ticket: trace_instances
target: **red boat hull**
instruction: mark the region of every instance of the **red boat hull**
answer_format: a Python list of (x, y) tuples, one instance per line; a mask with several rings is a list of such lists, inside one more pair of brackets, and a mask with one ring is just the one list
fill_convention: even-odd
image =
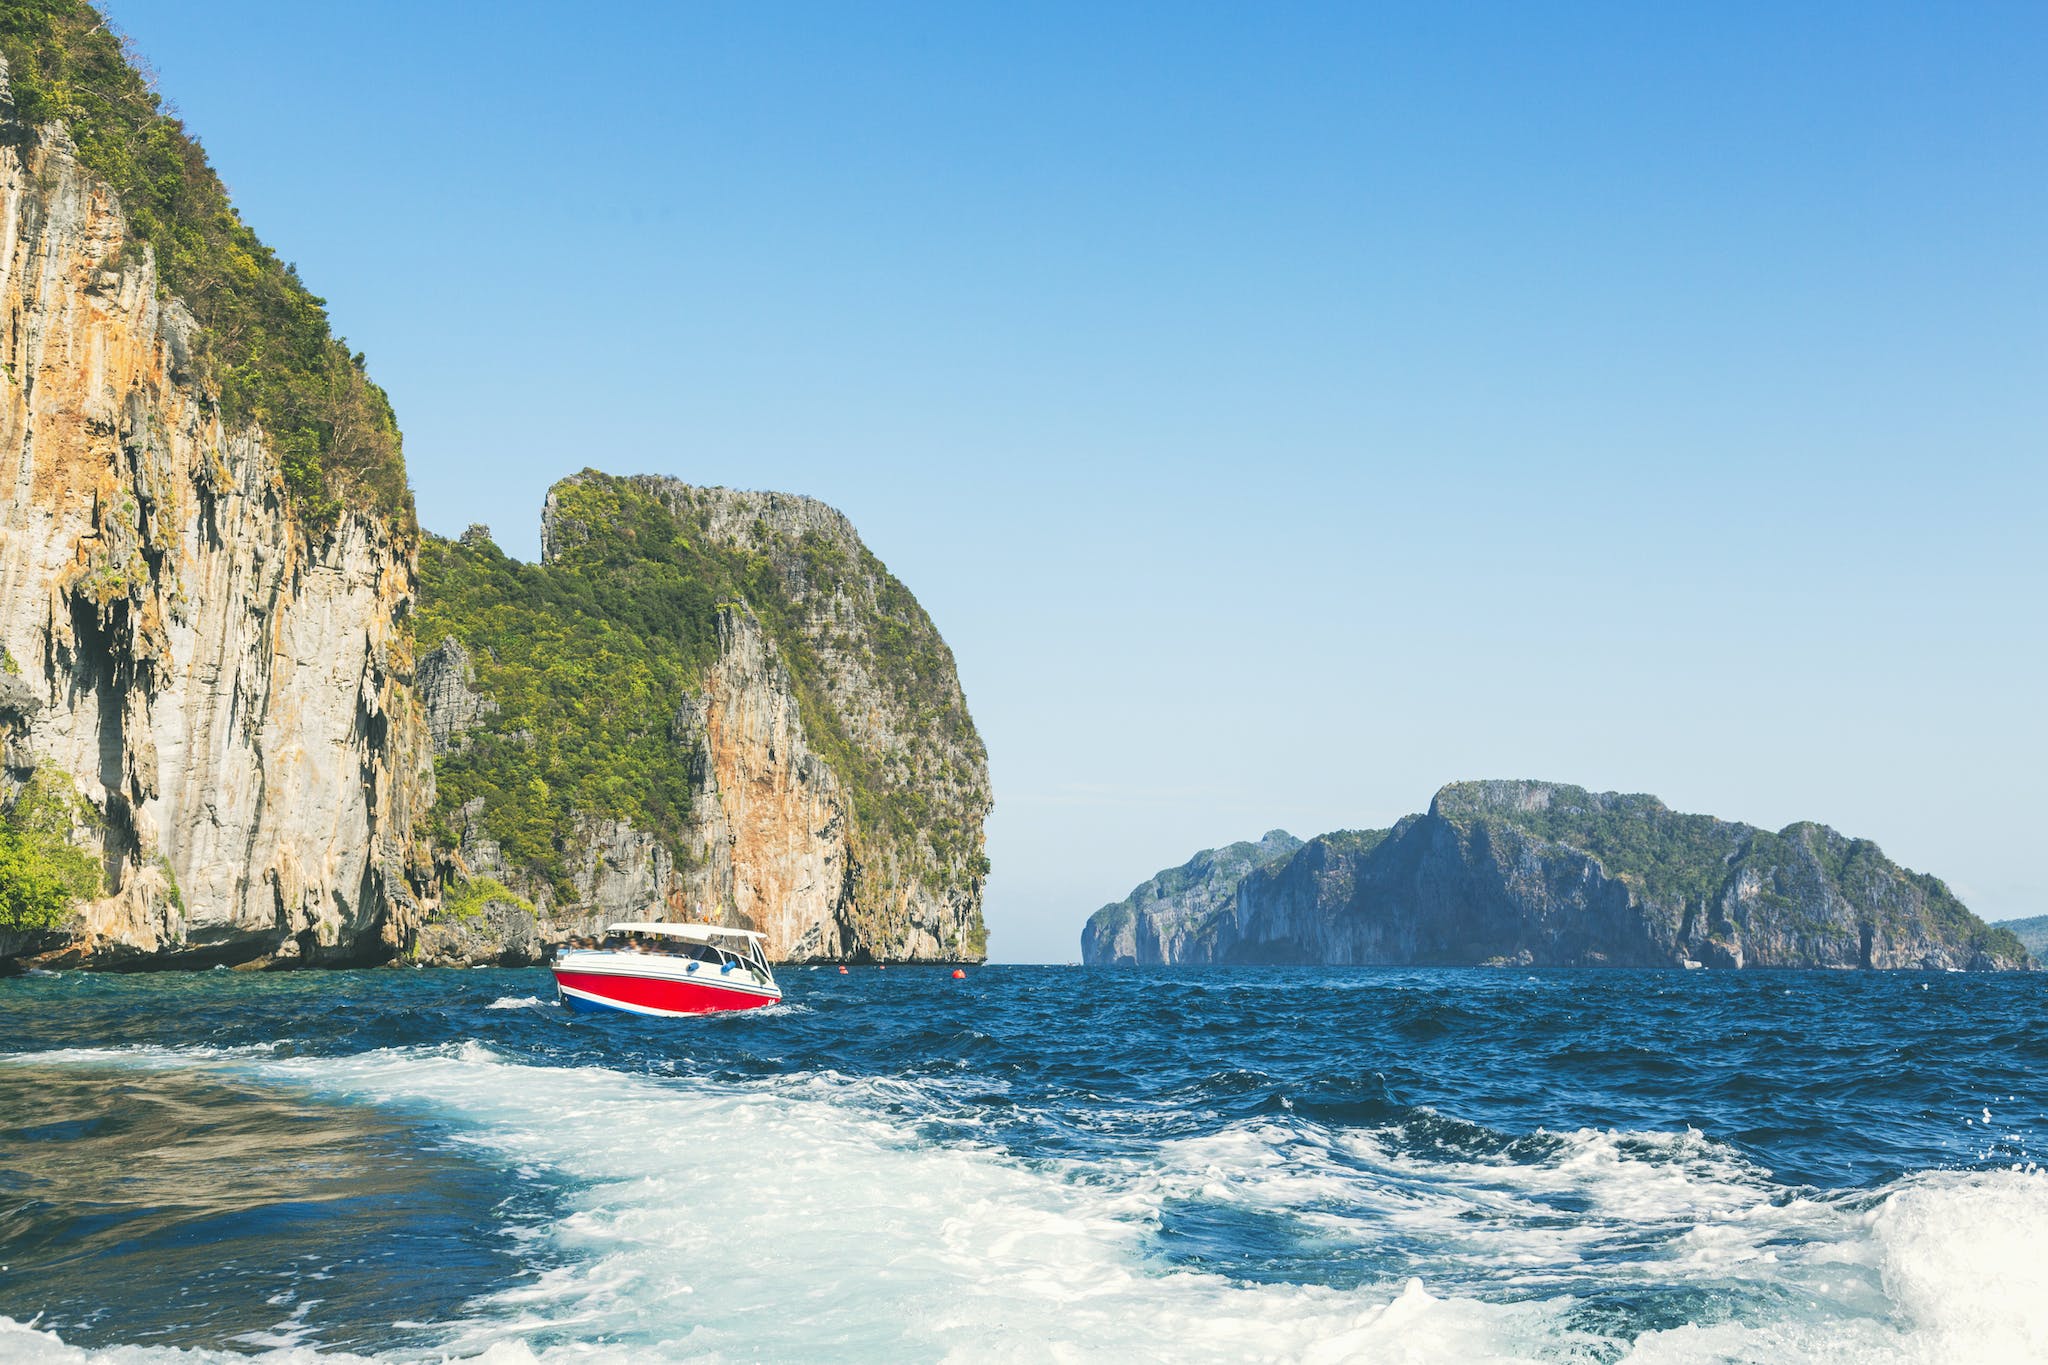
[(691, 1015), (756, 1008), (778, 1002), (780, 995), (722, 985), (714, 975), (708, 980), (677, 980), (663, 977), (555, 970), (554, 974), (564, 1003), (575, 1009), (614, 1010), (653, 1015)]

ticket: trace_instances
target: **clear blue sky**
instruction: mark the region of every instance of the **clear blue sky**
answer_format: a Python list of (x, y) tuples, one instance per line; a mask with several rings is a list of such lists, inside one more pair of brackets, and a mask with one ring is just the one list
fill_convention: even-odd
[(112, 1), (261, 233), (297, 264), (396, 401), (424, 523), (445, 534), (484, 520), (511, 553), (532, 556), (547, 484), (583, 466), (810, 493), (844, 508), (952, 642), (996, 780), (988, 912), (998, 959), (1070, 960), (1084, 915), (1197, 848), (1283, 826), (1301, 834), (1388, 823), (1458, 777), (1536, 776), (1659, 794), (1674, 805), (1770, 825), (1820, 818), (1948, 879), (1988, 918), (2048, 912), (2048, 727), (2042, 708), (2048, 641), (2048, 6), (2008, 5), (539, 5)]

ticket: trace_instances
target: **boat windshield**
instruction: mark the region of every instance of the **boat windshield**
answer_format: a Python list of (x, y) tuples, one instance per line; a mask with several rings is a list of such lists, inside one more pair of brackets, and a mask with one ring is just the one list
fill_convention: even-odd
[(602, 952), (635, 953), (683, 958), (718, 966), (729, 964), (747, 968), (768, 979), (770, 972), (758, 940), (735, 935), (721, 941), (707, 942), (666, 935), (629, 932), (607, 934), (596, 940), (571, 940), (564, 948), (593, 948)]

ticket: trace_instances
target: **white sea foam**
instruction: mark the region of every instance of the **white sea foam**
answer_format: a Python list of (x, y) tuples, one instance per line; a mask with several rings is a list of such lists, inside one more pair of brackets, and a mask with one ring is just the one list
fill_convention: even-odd
[[(1632, 1365), (1729, 1360), (1994, 1361), (2048, 1358), (2048, 1265), (2032, 1254), (2048, 1231), (2048, 1175), (2037, 1171), (1926, 1174), (1859, 1198), (1787, 1189), (1731, 1149), (1696, 1135), (1580, 1131), (1540, 1138), (1508, 1154), (1417, 1151), (1393, 1132), (1331, 1131), (1276, 1118), (1162, 1146), (1152, 1159), (1089, 1164), (1021, 1161), (982, 1146), (919, 1138), (889, 1114), (918, 1084), (811, 1074), (733, 1085), (521, 1065), (478, 1043), (337, 1058), (97, 1054), (119, 1064), (197, 1063), (359, 1102), (429, 1108), (458, 1123), (479, 1153), (509, 1169), (548, 1171), (568, 1189), (563, 1216), (531, 1234), (547, 1245), (549, 1270), (476, 1304), (430, 1358), (555, 1362), (665, 1359), (1627, 1361)], [(1394, 1269), (1353, 1289), (1243, 1283), (1170, 1265), (1157, 1241), (1177, 1202), (1194, 1200), (1302, 1219), (1318, 1239), (1365, 1253), (1388, 1241), (1418, 1249), (1414, 1274)], [(1700, 1322), (1623, 1341), (1593, 1312), (1604, 1290), (1699, 1289)], [(76, 1362), (212, 1359), (127, 1348), (83, 1353), (16, 1325), (0, 1325), (0, 1358)], [(275, 1360), (307, 1358), (291, 1343)]]
[(486, 1008), (492, 1010), (527, 1009), (553, 1007), (554, 1002), (543, 1001), (540, 997), (531, 995), (519, 997), (509, 996), (501, 996)]
[(340, 1353), (323, 1353), (302, 1345), (269, 1350), (254, 1356), (247, 1353), (188, 1350), (127, 1345), (94, 1350), (68, 1345), (57, 1334), (0, 1316), (0, 1360), (13, 1365), (206, 1365), (261, 1360), (267, 1365), (371, 1365), (364, 1357)]
[(2048, 1361), (2048, 1258), (2041, 1241), (2048, 1232), (2048, 1173), (2032, 1169), (1971, 1174), (1939, 1173), (1922, 1176), (1896, 1192), (1871, 1216), (1871, 1228), (1881, 1249), (1885, 1288), (1898, 1309), (1919, 1325), (1928, 1342), (1952, 1359)]
[(480, 1124), (474, 1138), (508, 1162), (552, 1168), (577, 1183), (571, 1212), (552, 1231), (569, 1264), (489, 1303), (449, 1344), (463, 1354), (514, 1341), (536, 1341), (543, 1359), (585, 1355), (572, 1341), (603, 1337), (635, 1343), (624, 1354), (796, 1359), (825, 1354), (882, 1359), (1189, 1358), (1306, 1357), (1323, 1341), (1403, 1350), (1433, 1340), (1438, 1351), (1414, 1358), (1526, 1358), (1501, 1346), (1521, 1333), (1532, 1347), (1547, 1339), (1539, 1310), (1446, 1304), (1400, 1285), (1370, 1293), (1307, 1288), (1244, 1288), (1213, 1276), (1158, 1273), (1144, 1259), (1145, 1209), (1129, 1192), (1082, 1187), (1056, 1171), (911, 1137), (863, 1101), (888, 1101), (895, 1086), (817, 1077), (726, 1088), (629, 1078), (610, 1071), (514, 1068), (476, 1047), (450, 1055), (387, 1054), (336, 1062), (279, 1063), (264, 1072), (370, 1101), (437, 1102)]
[(163, 1068), (195, 1068), (218, 1062), (268, 1057), (295, 1044), (293, 1039), (281, 1038), (257, 1043), (221, 1045), (207, 1044), (173, 1047), (150, 1044), (135, 1044), (109, 1048), (65, 1048), (0, 1055), (0, 1066), (25, 1065), (88, 1066), (103, 1065)]

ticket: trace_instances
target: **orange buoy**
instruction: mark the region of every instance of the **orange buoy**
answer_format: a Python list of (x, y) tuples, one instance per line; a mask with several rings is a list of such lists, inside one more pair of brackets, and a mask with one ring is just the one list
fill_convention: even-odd
[(848, 968), (842, 964), (838, 969), (839, 974), (848, 974)]
[(964, 980), (966, 975), (963, 969), (955, 969), (952, 974), (953, 979), (960, 980)]

